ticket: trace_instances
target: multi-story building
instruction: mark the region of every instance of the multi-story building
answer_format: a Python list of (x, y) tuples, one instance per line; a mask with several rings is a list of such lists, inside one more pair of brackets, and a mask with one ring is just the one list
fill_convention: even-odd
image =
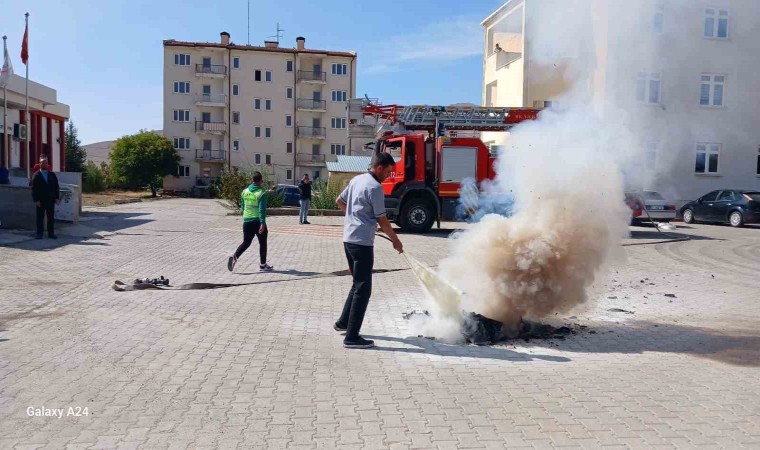
[(327, 178), (326, 162), (334, 160), (337, 155), (363, 154), (362, 142), (351, 142), (347, 136), (346, 111), (347, 100), (356, 95), (356, 53), (306, 49), (304, 38), (298, 37), (296, 48), (282, 48), (275, 42), (267, 41), (264, 46), (237, 45), (231, 42), (229, 33), (223, 32), (219, 43), (164, 41), (164, 136), (172, 140), (183, 158), (178, 177), (166, 177), (165, 188), (176, 190), (186, 190), (219, 175), (223, 169), (260, 167), (269, 172), (276, 183), (294, 183), (306, 172), (314, 178)]
[[(624, 112), (633, 132), (640, 138), (637, 161), (627, 170), (635, 172), (633, 188), (657, 190), (676, 200), (692, 199), (717, 188), (760, 189), (760, 78), (756, 75), (760, 67), (757, 51), (760, 23), (760, 11), (755, 0), (591, 0), (579, 2), (559, 0), (510, 0), (482, 22), (484, 29), (484, 75), (482, 101), (484, 105), (561, 108), (571, 92), (573, 101), (584, 100), (612, 111)], [(497, 144), (506, 142), (504, 137), (491, 133), (483, 138)]]

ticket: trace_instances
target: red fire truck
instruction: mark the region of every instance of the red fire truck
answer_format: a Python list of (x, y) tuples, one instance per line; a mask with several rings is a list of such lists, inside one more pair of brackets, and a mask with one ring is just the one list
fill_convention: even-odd
[(416, 232), (427, 232), (436, 221), (440, 228), (440, 220), (456, 220), (462, 181), (472, 179), (478, 183), (495, 177), (494, 164), (496, 156), (479, 138), (479, 133), (485, 131), (506, 131), (522, 121), (535, 119), (540, 111), (535, 109), (465, 106), (415, 106), (381, 105), (376, 101), (365, 98), (350, 100), (347, 108), (349, 138), (371, 137), (374, 153), (385, 152), (391, 153), (397, 163), (392, 175), (382, 183), (388, 217), (405, 231)]

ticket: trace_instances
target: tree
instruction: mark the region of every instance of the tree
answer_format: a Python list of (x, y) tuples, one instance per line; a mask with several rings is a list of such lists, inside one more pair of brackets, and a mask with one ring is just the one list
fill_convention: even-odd
[(84, 172), (86, 168), (86, 162), (87, 158), (86, 151), (81, 146), (81, 142), (78, 137), (78, 130), (72, 121), (68, 122), (65, 132), (65, 166), (67, 171), (72, 172)]
[(142, 188), (149, 187), (154, 198), (157, 194), (157, 190), (163, 186), (163, 177), (177, 174), (179, 163), (181, 159), (173, 144), (169, 139), (152, 132), (142, 130), (137, 134), (125, 136), (117, 140), (110, 154), (111, 163), (110, 167), (112, 176), (114, 181), (128, 188)]

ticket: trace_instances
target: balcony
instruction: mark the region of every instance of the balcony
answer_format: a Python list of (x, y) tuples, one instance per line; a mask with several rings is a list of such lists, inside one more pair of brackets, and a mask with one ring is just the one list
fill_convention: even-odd
[(198, 106), (223, 107), (227, 107), (227, 95), (223, 94), (197, 94), (195, 98), (195, 104)]
[(196, 160), (200, 161), (215, 162), (222, 162), (226, 161), (226, 151), (222, 149), (213, 150), (209, 149), (196, 149)]
[(227, 124), (224, 122), (211, 122), (195, 121), (195, 129), (197, 133), (214, 134), (222, 134), (226, 133), (227, 129)]
[(202, 77), (213, 78), (222, 78), (226, 77), (227, 73), (227, 67), (224, 65), (214, 65), (196, 64), (196, 76)]
[(326, 101), (322, 100), (299, 98), (297, 101), (297, 106), (298, 110), (307, 111), (315, 111), (326, 112)]
[(326, 160), (326, 155), (321, 154), (301, 153), (297, 153), (297, 163), (301, 165), (310, 166), (325, 166)]
[(310, 139), (326, 139), (326, 128), (322, 127), (297, 126), (297, 136), (301, 138)]
[(303, 71), (299, 71), (297, 77), (299, 82), (309, 83), (326, 84), (327, 80), (326, 79), (326, 72)]

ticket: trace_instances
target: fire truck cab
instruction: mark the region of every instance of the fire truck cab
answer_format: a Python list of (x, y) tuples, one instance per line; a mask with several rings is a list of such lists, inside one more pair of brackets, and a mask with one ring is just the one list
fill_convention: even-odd
[(462, 181), (470, 179), (478, 183), (486, 179), (493, 179), (495, 175), (493, 164), (495, 159), (480, 139), (476, 138), (443, 137), (437, 138), (429, 137), (427, 133), (413, 133), (409, 134), (388, 134), (378, 139), (375, 152), (386, 152), (391, 154), (396, 162), (394, 171), (382, 184), (385, 195), (385, 203), (388, 217), (404, 230), (414, 232), (428, 231), (436, 221), (459, 219), (458, 208)]

